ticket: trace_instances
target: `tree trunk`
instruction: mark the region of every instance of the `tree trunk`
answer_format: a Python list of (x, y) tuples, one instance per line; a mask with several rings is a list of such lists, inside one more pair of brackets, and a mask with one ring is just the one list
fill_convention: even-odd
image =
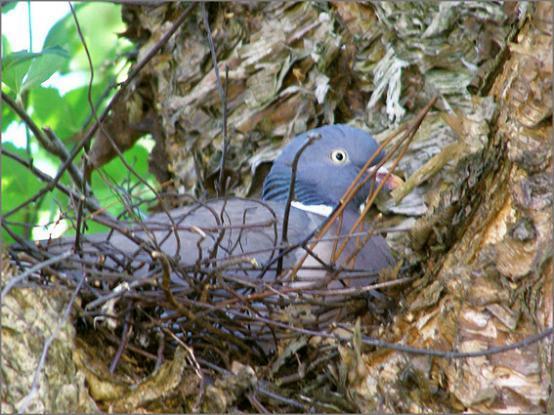
[[(399, 167), (410, 185), (394, 195), (401, 203), (384, 202), (380, 207), (394, 223), (412, 227), (409, 235), (388, 234), (389, 243), (414, 270), (412, 285), (386, 293), (397, 302), (391, 320), (377, 328), (363, 327), (363, 333), (392, 343), (444, 351), (481, 351), (519, 341), (553, 326), (551, 193), (552, 75), (552, 3), (394, 2), (363, 4), (347, 2), (274, 3), (210, 4), (206, 6), (227, 98), (229, 149), (226, 160), (229, 194), (257, 196), (266, 168), (284, 141), (303, 131), (327, 123), (347, 123), (367, 129), (380, 138), (398, 124), (408, 120), (435, 95), (440, 96), (434, 111), (427, 116)], [(552, 342), (550, 338), (523, 348), (478, 357), (449, 359), (376, 348), (338, 346), (340, 358), (326, 367), (327, 380), (350, 401), (354, 411), (417, 412), (424, 411), (545, 412), (551, 390)], [(141, 72), (111, 116), (114, 135), (137, 126), (152, 133), (156, 143), (150, 162), (152, 170), (168, 190), (204, 197), (215, 195), (222, 145), (223, 113), (200, 6), (196, 6), (181, 28)], [(158, 6), (124, 6), (123, 13), (129, 28), (125, 35), (140, 45), (139, 61), (185, 9), (181, 3), (171, 3)], [(100, 136), (93, 147), (93, 164), (100, 167), (110, 156)], [(244, 389), (232, 389), (220, 379), (205, 396), (222, 396), (213, 391), (226, 391), (237, 399)], [(214, 401), (212, 406), (201, 406), (206, 410), (232, 410), (236, 400)], [(240, 361), (233, 372), (254, 382)], [(127, 405), (123, 409), (135, 412), (140, 406)], [(186, 412), (198, 408), (181, 404)]]

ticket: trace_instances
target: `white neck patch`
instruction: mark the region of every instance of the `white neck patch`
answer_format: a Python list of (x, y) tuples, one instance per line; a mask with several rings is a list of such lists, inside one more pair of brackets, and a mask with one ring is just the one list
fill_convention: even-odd
[(332, 213), (333, 209), (333, 207), (325, 205), (305, 205), (300, 202), (296, 201), (292, 201), (291, 206), (295, 207), (295, 208), (327, 217)]

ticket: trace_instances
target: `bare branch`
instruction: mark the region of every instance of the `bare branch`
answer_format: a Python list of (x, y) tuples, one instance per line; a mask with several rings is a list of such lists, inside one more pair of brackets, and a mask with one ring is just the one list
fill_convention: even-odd
[(204, 23), (207, 33), (208, 41), (213, 65), (216, 79), (216, 84), (222, 105), (223, 123), (223, 144), (222, 153), (219, 170), (219, 175), (217, 189), (218, 196), (221, 196), (225, 194), (224, 172), (225, 168), (225, 162), (229, 141), (228, 143), (227, 128), (227, 101), (228, 79), (228, 67), (225, 66), (226, 81), (224, 90), (220, 77), (219, 68), (217, 60), (217, 56), (209, 22), (208, 15), (205, 4), (201, 1), (201, 7)]
[[(69, 154), (65, 146), (52, 130), (48, 128), (40, 129), (25, 110), (21, 107), (8, 95), (2, 91), (2, 100), (6, 102), (11, 109), (16, 113), (29, 128), (45, 150), (59, 158), (63, 163), (69, 159)], [(68, 171), (71, 177), (78, 187), (84, 183), (82, 172), (72, 163), (68, 163)]]
[(66, 252), (39, 263), (32, 267), (26, 270), (21, 274), (10, 279), (6, 285), (3, 289), (1, 293), (0, 300), (3, 303), (6, 296), (12, 288), (23, 281), (27, 278), (32, 274), (41, 270), (51, 265), (62, 261), (72, 255), (71, 251), (66, 251)]
[[(282, 235), (281, 239), (285, 245), (288, 241), (288, 228), (291, 205), (295, 195), (295, 189), (297, 169), (299, 160), (302, 154), (313, 142), (321, 137), (319, 134), (308, 134), (307, 140), (303, 144), (296, 153), (292, 162), (291, 169), (291, 175), (288, 193), (283, 218), (282, 231)], [(283, 256), (281, 251), (277, 266), (277, 275), (281, 274)]]

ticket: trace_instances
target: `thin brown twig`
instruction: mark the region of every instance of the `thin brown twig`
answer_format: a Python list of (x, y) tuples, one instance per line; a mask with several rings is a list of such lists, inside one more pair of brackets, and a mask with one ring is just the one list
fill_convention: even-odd
[(136, 77), (139, 73), (167, 42), (183, 23), (196, 4), (190, 4), (175, 21), (172, 26), (157, 42), (137, 65), (133, 67), (128, 76), (95, 123), (89, 128), (83, 137), (72, 149), (67, 160), (63, 162), (56, 175), (49, 184), (39, 191), (32, 197), (11, 210), (3, 215), (8, 216), (23, 208), (54, 188), (61, 178), (63, 174), (82, 148), (89, 142), (110, 112), (115, 102), (120, 98), (127, 87)]
[[(111, 136), (105, 129), (102, 122), (99, 119), (94, 105), (92, 101), (92, 84), (94, 76), (94, 71), (91, 56), (77, 17), (75, 12), (70, 2), (70, 6), (79, 37), (84, 48), (87, 58), (91, 75), (88, 88), (87, 95), (89, 105), (94, 118), (99, 123), (99, 128), (108, 139), (118, 155), (121, 161), (126, 167), (135, 177), (157, 196), (156, 190), (144, 179), (128, 164), (114, 139)], [(88, 195), (84, 180), (82, 190), (82, 197), (78, 199), (77, 217), (75, 243), (75, 250), (80, 252), (81, 225), (81, 221), (83, 217), (83, 208)], [(85, 178), (89, 176), (88, 151), (88, 141), (83, 148), (85, 152), (84, 163)], [(177, 232), (174, 232), (178, 247), (180, 246), (180, 238)], [(148, 228), (143, 225), (143, 231), (148, 235), (150, 234)], [(169, 213), (166, 211), (168, 217), (172, 225), (175, 225)], [(159, 248), (154, 241), (155, 249)], [(128, 209), (128, 205), (124, 202), (124, 206)], [(155, 237), (150, 239), (155, 241)]]
[[(281, 254), (286, 255), (300, 246), (304, 246), (310, 243), (311, 245), (302, 258), (297, 261), (293, 269), (287, 274), (292, 280), (309, 255), (310, 250), (313, 251), (316, 244), (322, 241), (334, 222), (341, 216), (348, 203), (357, 192), (372, 176), (370, 175), (363, 179), (364, 171), (367, 170), (375, 158), (392, 139), (396, 133), (404, 130), (406, 127), (405, 125), (396, 130), (389, 137), (384, 140), (378, 148), (373, 156), (369, 159), (353, 181), (339, 202), (334, 208), (330, 215), (315, 229), (299, 243), (292, 245)], [(276, 258), (267, 263), (265, 268), (261, 272), (262, 277), (278, 258)]]
[(317, 366), (338, 356), (339, 355), (338, 351), (334, 351), (334, 352), (321, 356), (310, 363), (307, 368), (302, 371), (302, 373), (298, 372), (299, 373), (294, 373), (290, 375), (284, 376), (275, 380), (276, 386), (282, 386), (287, 384), (296, 382), (302, 380), (305, 376), (307, 374), (314, 370)]
[[(91, 127), (78, 145), (73, 148), (70, 160), (76, 156), (78, 149), (85, 148), (85, 184), (88, 176), (87, 159), (86, 154), (90, 140), (98, 128), (101, 129), (111, 143), (118, 155), (120, 159), (127, 168), (131, 172), (157, 196), (157, 191), (133, 169), (125, 160), (118, 146), (108, 132), (104, 130), (103, 122), (109, 111), (121, 96), (124, 89), (136, 75), (141, 68), (148, 62), (167, 41), (184, 21), (189, 12), (193, 9), (191, 4), (176, 21), (174, 24), (150, 51), (144, 59), (132, 70), (120, 89), (114, 96), (101, 116), (98, 117), (93, 103), (91, 94), (92, 88), (92, 79), (94, 75), (92, 62), (88, 48), (80, 27), (79, 22), (73, 8), (70, 3), (71, 9), (80, 39), (86, 53), (91, 73), (91, 78), (88, 90), (88, 101), (96, 123)], [(77, 219), (75, 243), (75, 248), (78, 252), (80, 248), (81, 223), (83, 207), (87, 198), (86, 188), (82, 188), (83, 196), (78, 199), (79, 203), (77, 211)], [(53, 182), (58, 181), (64, 169), (63, 165)], [(180, 239), (178, 233), (174, 231), (178, 246), (180, 246)], [(143, 231), (148, 235), (150, 231), (144, 226)], [(172, 218), (167, 211), (170, 222), (174, 225)], [(159, 249), (154, 239), (155, 249)], [(42, 193), (42, 191), (37, 194), (38, 198)], [(47, 191), (48, 187), (42, 190)]]
[[(410, 354), (423, 355), (453, 359), (473, 358), (492, 355), (512, 350), (523, 348), (552, 336), (554, 333), (554, 327), (549, 327), (544, 330), (534, 335), (528, 336), (520, 341), (507, 345), (489, 348), (485, 350), (472, 352), (444, 351), (433, 349), (413, 347), (397, 343), (388, 342), (363, 335), (361, 339), (362, 343), (370, 346), (402, 352)], [(227, 313), (240, 317), (252, 319), (301, 334), (334, 339), (340, 341), (350, 341), (351, 337), (335, 333), (331, 333), (303, 328), (262, 317), (256, 316), (248, 316), (238, 311), (231, 309), (227, 309)], [(190, 303), (202, 308), (216, 308), (214, 305), (190, 301)], [(339, 324), (338, 326), (348, 331), (352, 331), (347, 327)]]
[[(319, 134), (308, 134), (306, 141), (302, 145), (296, 153), (293, 159), (291, 167), (291, 176), (289, 186), (289, 191), (287, 197), (283, 219), (281, 241), (286, 244), (288, 241), (288, 228), (291, 205), (295, 195), (295, 190), (297, 169), (299, 160), (302, 154), (313, 142), (322, 136)], [(276, 275), (280, 275), (281, 273), (283, 261), (283, 254), (280, 250), (279, 255), (279, 259), (277, 263), (277, 271)]]
[[(360, 225), (363, 224), (363, 221), (378, 194), (382, 189), (399, 162), (407, 151), (418, 127), (408, 129), (407, 140), (401, 139), (391, 151), (393, 154), (402, 144), (403, 146), (399, 154), (395, 159), (390, 169), (374, 191), (369, 194), (364, 203), (364, 208), (356, 221), (352, 226), (349, 232), (341, 242), (341, 246), (337, 248), (336, 245), (333, 254), (333, 258), (338, 259), (342, 253)], [(362, 241), (353, 250), (344, 262), (347, 264), (354, 260), (367, 243), (373, 232), (369, 231), (364, 237)], [(384, 164), (385, 159), (374, 168), (377, 170)]]
[(10, 279), (2, 290), (0, 297), (0, 302), (3, 303), (6, 296), (12, 288), (30, 276), (30, 275), (58, 262), (62, 261), (67, 258), (73, 253), (67, 251), (66, 252), (39, 263), (32, 267), (26, 270), (21, 274)]
[[(53, 179), (38, 169), (30, 162), (25, 160), (16, 154), (9, 151), (4, 148), (1, 148), (1, 153), (27, 168), (34, 176), (47, 183), (53, 182)], [(105, 209), (101, 208), (97, 201), (93, 198), (89, 198), (87, 201), (87, 208), (98, 215), (103, 214), (110, 217), (109, 213), (106, 212)], [(61, 183), (57, 182), (53, 186), (69, 197), (78, 198), (81, 196), (77, 192)]]
[(167, 334), (175, 340), (187, 353), (189, 358), (189, 362), (194, 369), (199, 378), (204, 379), (200, 369), (200, 366), (195, 355), (193, 350), (180, 339), (170, 330), (166, 328), (162, 328), (162, 331)]
[(307, 407), (296, 400), (289, 398), (283, 396), (273, 391), (269, 390), (266, 382), (258, 382), (256, 388), (256, 392), (261, 395), (265, 396), (276, 401), (283, 403), (292, 407), (303, 411), (307, 411)]
[(255, 393), (249, 392), (246, 396), (249, 401), (252, 405), (253, 407), (257, 409), (259, 413), (263, 413), (267, 414), (271, 413), (257, 398)]
[[(59, 158), (63, 162), (69, 158), (69, 153), (59, 138), (54, 134), (52, 130), (48, 128), (40, 129), (26, 111), (20, 106), (7, 94), (2, 91), (1, 94), (2, 98), (8, 105), (21, 119), (29, 128), (33, 133), (37, 140), (45, 150)], [(80, 187), (84, 181), (81, 171), (71, 162), (68, 166), (68, 171), (73, 181)]]
[(232, 335), (220, 331), (202, 319), (197, 318), (189, 309), (178, 302), (172, 292), (170, 286), (170, 266), (168, 258), (163, 253), (155, 250), (152, 254), (153, 258), (158, 260), (161, 262), (163, 271), (162, 278), (162, 287), (166, 296), (174, 308), (176, 310), (180, 313), (196, 323), (207, 331), (218, 335), (238, 346), (246, 352), (250, 352), (250, 348), (239, 339)]
[[(129, 343), (127, 347), (131, 351), (145, 358), (154, 362), (156, 362), (157, 358), (157, 356), (150, 353), (146, 351), (141, 348)], [(101, 333), (104, 335), (107, 340), (111, 342), (115, 345), (119, 345), (120, 339), (116, 336), (110, 332), (103, 331), (105, 332)]]
[[(338, 204), (329, 216), (318, 228), (314, 233), (314, 237), (311, 241), (310, 249), (314, 249), (321, 239), (328, 231), (339, 216), (345, 209), (348, 204), (364, 183), (371, 178), (375, 176), (375, 170), (371, 175), (367, 175), (367, 171), (373, 162), (394, 137), (403, 132), (412, 125), (408, 123), (391, 132), (388, 137), (384, 139), (373, 155), (367, 161), (356, 176), (341, 198)], [(289, 279), (293, 279), (309, 255), (305, 253), (297, 262), (294, 268), (289, 274)], [(421, 111), (416, 120), (428, 111), (424, 109)], [(361, 220), (362, 216), (358, 219)]]
[(155, 364), (154, 371), (157, 371), (160, 367), (163, 361), (165, 346), (166, 342), (165, 339), (165, 335), (161, 332), (158, 337), (159, 344), (158, 345), (156, 360)]
[[(409, 145), (413, 139), (417, 130), (425, 117), (437, 100), (438, 96), (432, 98), (420, 112), (405, 131), (405, 137), (402, 137), (394, 148), (393, 152), (399, 148), (402, 143), (404, 146), (397, 157), (395, 159), (391, 167), (385, 176), (380, 182), (375, 190), (368, 195), (366, 199), (364, 209), (350, 230), (350, 232), (355, 232), (366, 216), (374, 201), (377, 196), (408, 149)], [(336, 254), (339, 258), (347, 245), (349, 238), (347, 238), (341, 245)], [(384, 164), (384, 159), (376, 166), (375, 171)]]
[(222, 152), (219, 169), (218, 183), (216, 187), (218, 196), (223, 196), (225, 193), (225, 185), (224, 178), (225, 164), (229, 141), (227, 133), (227, 102), (228, 80), (228, 68), (226, 65), (225, 68), (226, 78), (225, 89), (223, 88), (219, 71), (219, 66), (217, 60), (217, 56), (209, 22), (208, 14), (204, 2), (201, 2), (201, 8), (204, 25), (206, 30), (212, 62), (215, 74), (217, 88), (220, 98), (222, 107), (223, 127), (222, 125), (223, 141)]
[(112, 375), (114, 373), (120, 360), (123, 353), (126, 348), (129, 341), (129, 336), (131, 328), (130, 321), (131, 307), (131, 303), (129, 303), (126, 310), (120, 341), (116, 352), (109, 367), (109, 371)]
[[(83, 168), (85, 179), (82, 181), (81, 186), (82, 197), (78, 199), (77, 211), (76, 228), (75, 243), (74, 247), (77, 252), (80, 250), (81, 232), (82, 232), (81, 223), (83, 219), (83, 210), (85, 205), (85, 201), (88, 196), (89, 190), (86, 184), (86, 179), (88, 176), (89, 164), (88, 155), (90, 148), (90, 141), (87, 141), (83, 147), (84, 154), (83, 161)], [(77, 32), (86, 55), (89, 67), (90, 75), (87, 91), (87, 98), (90, 108), (96, 119), (97, 119), (96, 110), (92, 101), (92, 86), (94, 78), (94, 69), (91, 56), (86, 42), (83, 35), (80, 24), (73, 6), (70, 1), (68, 2)], [(86, 219), (82, 226), (86, 227)]]

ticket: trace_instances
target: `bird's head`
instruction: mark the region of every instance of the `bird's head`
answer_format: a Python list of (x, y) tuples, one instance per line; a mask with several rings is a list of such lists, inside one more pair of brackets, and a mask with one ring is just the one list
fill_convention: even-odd
[[(294, 201), (306, 206), (313, 205), (335, 206), (368, 160), (377, 152), (379, 145), (371, 135), (363, 130), (346, 125), (339, 124), (321, 127), (302, 134), (295, 137), (284, 147), (282, 152), (274, 161), (271, 169), (264, 182), (262, 198), (266, 200), (283, 201), (287, 200), (294, 158), (311, 133), (319, 135), (302, 153), (297, 164)], [(374, 180), (369, 180), (354, 197), (348, 208), (357, 210), (367, 197), (372, 187), (385, 177), (386, 171), (382, 168), (376, 172)], [(391, 190), (401, 182), (400, 178), (391, 175), (384, 186), (386, 190)], [(381, 151), (373, 161), (372, 166), (378, 164), (386, 154)]]

